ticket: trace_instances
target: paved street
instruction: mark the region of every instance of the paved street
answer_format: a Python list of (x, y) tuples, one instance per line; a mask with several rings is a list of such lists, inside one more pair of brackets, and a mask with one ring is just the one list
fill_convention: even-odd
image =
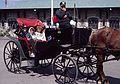
[[(4, 63), (3, 58), (3, 52), (4, 46), (8, 40), (1, 38), (0, 39), (0, 84), (58, 84), (55, 81), (55, 79), (52, 73), (51, 68), (51, 67), (44, 69), (42, 69), (34, 73), (31, 73), (33, 72), (26, 74), (28, 73), (22, 74), (15, 74), (8, 71), (7, 70)], [(106, 75), (110, 82), (110, 84), (120, 84), (120, 61), (110, 61), (112, 62), (108, 62), (104, 63), (104, 70)], [(87, 84), (81, 81), (76, 83), (81, 84)], [(89, 84), (96, 84), (94, 83), (86, 83)]]

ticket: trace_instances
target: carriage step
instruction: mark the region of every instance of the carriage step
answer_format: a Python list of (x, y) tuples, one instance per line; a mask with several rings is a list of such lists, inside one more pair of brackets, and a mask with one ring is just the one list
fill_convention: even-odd
[(64, 44), (66, 45), (61, 45), (61, 47), (66, 48), (70, 47), (72, 45), (70, 44)]

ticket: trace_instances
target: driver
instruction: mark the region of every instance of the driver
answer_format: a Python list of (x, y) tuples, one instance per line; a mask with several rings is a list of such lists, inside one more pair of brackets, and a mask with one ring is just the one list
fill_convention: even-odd
[(72, 20), (72, 17), (68, 11), (67, 12), (66, 6), (66, 2), (62, 1), (61, 3), (60, 1), (60, 7), (56, 12), (56, 16), (58, 20), (60, 31), (61, 29), (60, 43), (63, 44), (71, 44), (72, 42), (72, 25), (70, 25), (70, 20)]

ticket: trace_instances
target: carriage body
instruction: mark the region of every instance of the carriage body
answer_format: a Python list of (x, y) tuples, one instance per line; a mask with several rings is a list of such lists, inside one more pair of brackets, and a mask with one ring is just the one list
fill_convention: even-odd
[[(6, 44), (4, 50), (4, 61), (6, 66), (8, 70), (15, 73), (18, 72), (21, 67), (21, 63), (22, 61), (37, 60), (39, 64), (43, 67), (48, 67), (52, 62), (53, 58), (55, 58), (59, 53), (60, 55), (60, 46), (58, 46), (56, 39), (52, 39), (55, 38), (57, 37), (55, 36), (57, 32), (56, 30), (49, 30), (47, 29), (45, 30), (47, 41), (43, 41), (35, 39), (36, 40), (32, 40), (34, 42), (34, 46), (32, 46), (30, 42), (31, 40), (25, 35), (27, 34), (30, 27), (32, 27), (36, 29), (36, 26), (43, 26), (44, 28), (44, 25), (40, 20), (36, 19), (31, 19), (19, 18), (15, 21), (17, 21), (18, 25), (15, 32), (14, 33), (18, 36), (16, 37), (9, 37), (9, 41)], [(35, 50), (34, 55), (36, 56), (32, 57), (30, 55), (30, 50), (31, 52), (34, 47)], [(51, 36), (51, 40), (49, 41), (48, 42), (48, 37)], [(24, 29), (26, 30), (24, 33)], [(16, 62), (17, 61), (19, 62)]]
[[(34, 40), (35, 44), (34, 48), (36, 49), (35, 56), (36, 57), (39, 59), (46, 59), (53, 58), (57, 55), (58, 55), (60, 51), (56, 48), (58, 48), (57, 45), (56, 41), (54, 40), (53, 40), (49, 42), (48, 41)], [(27, 28), (27, 31), (30, 27), (34, 27), (35, 28), (37, 26), (44, 26), (44, 25), (40, 20), (36, 19), (17, 19), (17, 21), (20, 27), (22, 27), (20, 30), (23, 28)], [(30, 57), (28, 51), (30, 51), (31, 46), (30, 41), (27, 37), (23, 36), (22, 38), (22, 36), (18, 36), (18, 39), (22, 47), (24, 53), (27, 58), (29, 58)], [(46, 34), (46, 38), (49, 37), (47, 33), (47, 32), (45, 32)], [(53, 34), (51, 38), (53, 38), (56, 36)], [(53, 32), (54, 31), (49, 31), (49, 32)], [(45, 31), (47, 31), (46, 29)], [(21, 33), (20, 31), (19, 33)], [(51, 47), (52, 46), (54, 47)]]

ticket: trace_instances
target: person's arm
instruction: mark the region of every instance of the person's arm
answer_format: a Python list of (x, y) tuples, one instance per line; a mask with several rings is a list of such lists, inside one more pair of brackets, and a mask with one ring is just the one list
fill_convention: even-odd
[(73, 19), (72, 15), (68, 12), (66, 12), (67, 17), (71, 20), (73, 20)]

